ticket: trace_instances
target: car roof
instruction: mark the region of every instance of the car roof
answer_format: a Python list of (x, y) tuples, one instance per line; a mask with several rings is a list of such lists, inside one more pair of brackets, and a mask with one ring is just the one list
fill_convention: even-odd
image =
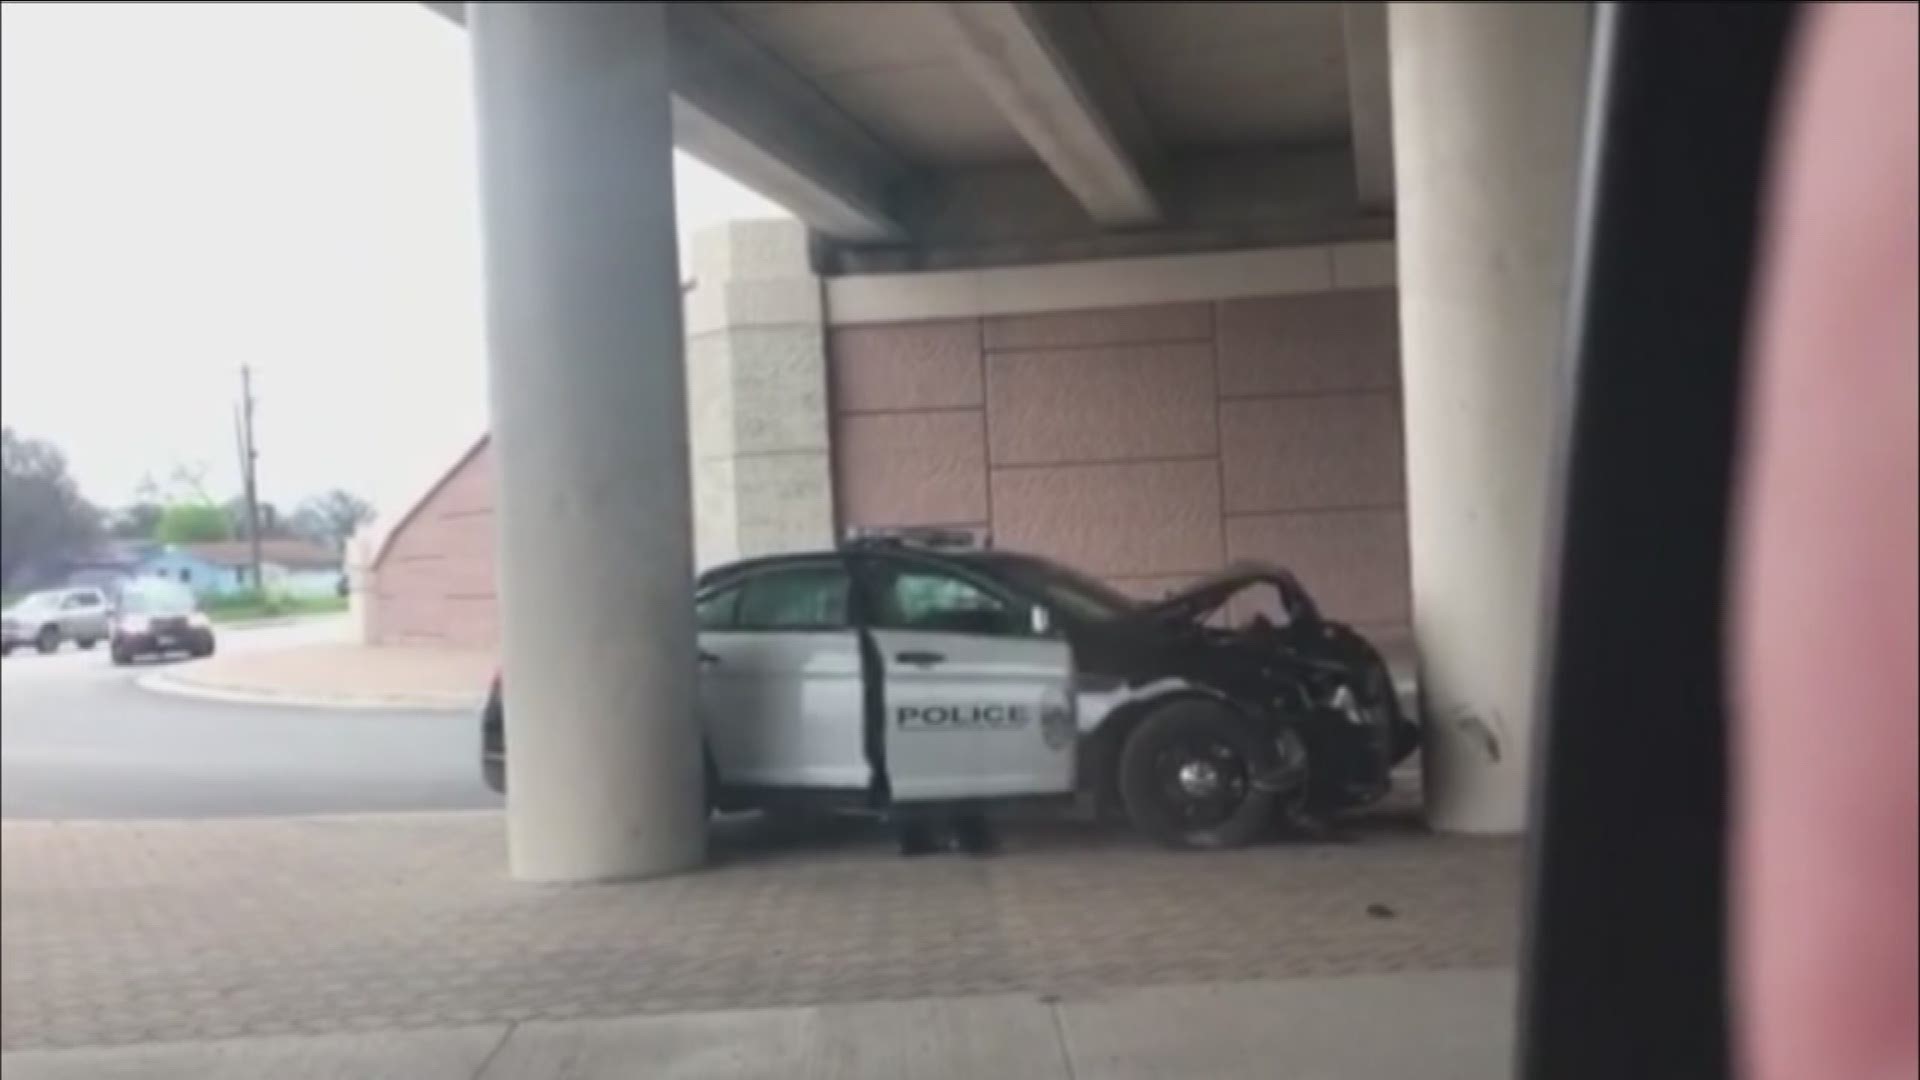
[(1022, 556), (979, 549), (945, 549), (903, 544), (876, 544), (856, 543), (833, 548), (826, 548), (755, 557), (713, 567), (701, 573), (697, 580), (698, 587), (705, 588), (746, 575), (787, 566), (854, 557), (890, 559), (928, 564), (944, 564), (962, 569), (991, 570), (993, 563)]

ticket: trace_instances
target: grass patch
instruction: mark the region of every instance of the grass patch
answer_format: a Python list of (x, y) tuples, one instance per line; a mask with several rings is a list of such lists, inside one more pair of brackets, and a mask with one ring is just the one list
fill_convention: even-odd
[(229, 623), (283, 617), (342, 613), (349, 608), (345, 597), (325, 597), (307, 598), (276, 596), (246, 592), (204, 599), (199, 607), (215, 623)]

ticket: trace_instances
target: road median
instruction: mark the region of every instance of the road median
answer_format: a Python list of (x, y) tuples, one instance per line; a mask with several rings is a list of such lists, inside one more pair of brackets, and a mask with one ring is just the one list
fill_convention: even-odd
[(159, 666), (139, 677), (139, 686), (150, 691), (228, 702), (319, 708), (391, 710), (459, 710), (477, 708), (484, 696), (493, 661), (491, 654), (474, 651), (325, 642), (244, 651), (200, 661)]

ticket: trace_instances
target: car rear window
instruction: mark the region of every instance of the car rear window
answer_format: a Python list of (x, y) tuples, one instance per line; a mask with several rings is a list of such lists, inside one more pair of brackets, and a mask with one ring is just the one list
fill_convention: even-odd
[(849, 576), (839, 564), (823, 563), (768, 570), (749, 578), (743, 585), (736, 613), (735, 628), (748, 630), (797, 629), (838, 629), (848, 626)]

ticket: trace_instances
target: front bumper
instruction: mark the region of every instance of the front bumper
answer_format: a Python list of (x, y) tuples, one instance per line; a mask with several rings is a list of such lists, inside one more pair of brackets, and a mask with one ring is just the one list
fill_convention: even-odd
[(1306, 731), (1313, 754), (1316, 800), (1339, 806), (1358, 806), (1373, 803), (1391, 791), (1391, 770), (1417, 746), (1417, 730), (1404, 719), (1383, 667), (1377, 677), (1362, 682), (1363, 689), (1343, 707), (1320, 709)]
[(119, 651), (137, 654), (178, 651), (203, 651), (213, 644), (213, 631), (203, 628), (189, 628), (178, 630), (147, 631), (138, 633), (114, 632), (110, 646)]

